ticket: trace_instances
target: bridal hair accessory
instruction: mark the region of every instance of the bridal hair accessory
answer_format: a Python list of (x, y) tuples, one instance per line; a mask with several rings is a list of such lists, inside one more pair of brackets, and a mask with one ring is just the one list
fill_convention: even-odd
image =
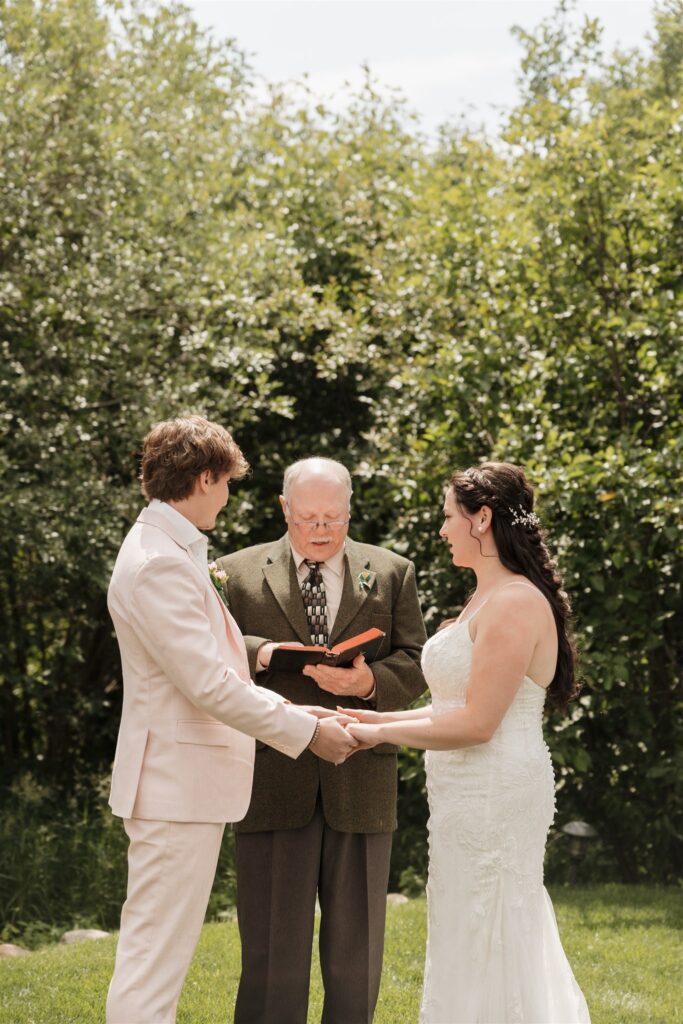
[(537, 528), (540, 524), (540, 519), (535, 513), (525, 511), (520, 504), (516, 508), (508, 507), (511, 514), (513, 526), (533, 527)]

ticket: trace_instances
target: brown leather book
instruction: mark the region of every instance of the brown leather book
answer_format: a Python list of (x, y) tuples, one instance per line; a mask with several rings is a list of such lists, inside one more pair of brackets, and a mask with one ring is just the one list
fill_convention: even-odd
[(385, 633), (378, 629), (373, 628), (335, 645), (331, 648), (320, 646), (298, 646), (283, 644), (273, 651), (268, 671), (299, 672), (307, 665), (321, 664), (331, 667), (342, 667), (350, 664), (357, 655), (362, 653), (369, 662), (378, 651)]

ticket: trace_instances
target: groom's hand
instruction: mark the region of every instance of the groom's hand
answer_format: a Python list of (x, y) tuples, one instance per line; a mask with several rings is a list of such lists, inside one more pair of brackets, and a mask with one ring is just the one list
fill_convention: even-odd
[(310, 676), (321, 689), (338, 696), (368, 698), (373, 693), (375, 682), (372, 672), (361, 654), (355, 658), (351, 667), (339, 668), (335, 667), (324, 667), (320, 665), (308, 665), (304, 667), (303, 674)]
[(316, 740), (308, 749), (322, 759), (333, 763), (337, 765), (342, 763), (358, 746), (357, 740), (333, 717), (319, 719), (320, 726)]

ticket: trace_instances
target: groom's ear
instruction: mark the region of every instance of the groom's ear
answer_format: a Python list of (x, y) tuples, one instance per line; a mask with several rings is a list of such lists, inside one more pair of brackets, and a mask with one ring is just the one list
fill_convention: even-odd
[(210, 470), (204, 470), (195, 477), (194, 492), (196, 494), (205, 494), (208, 492), (212, 477)]

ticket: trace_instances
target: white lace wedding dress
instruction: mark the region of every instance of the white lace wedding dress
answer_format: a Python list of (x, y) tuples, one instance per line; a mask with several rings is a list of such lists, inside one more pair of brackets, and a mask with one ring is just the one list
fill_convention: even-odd
[[(420, 1024), (590, 1024), (589, 1012), (562, 948), (551, 901), (543, 885), (543, 860), (547, 832), (554, 815), (554, 780), (549, 751), (542, 738), (542, 719), (545, 691), (526, 676), (494, 737), (486, 744), (456, 751), (426, 753), (429, 818), (428, 936)], [(423, 668), (437, 714), (464, 705), (473, 648), (467, 621), (447, 626), (428, 641), (423, 652)]]

